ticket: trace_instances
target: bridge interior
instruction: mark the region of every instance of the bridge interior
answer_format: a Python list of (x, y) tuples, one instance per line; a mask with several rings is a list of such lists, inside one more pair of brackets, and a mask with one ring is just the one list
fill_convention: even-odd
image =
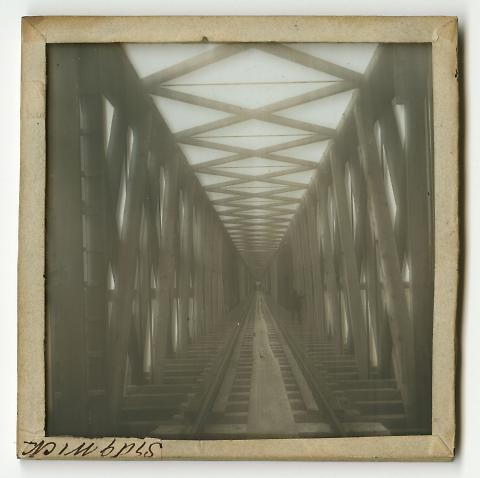
[(431, 53), (428, 45), (324, 44), (204, 44), (52, 45), (48, 48), (47, 207), (46, 240), (47, 432), (53, 435), (102, 436), (154, 436), (178, 438), (316, 437), (431, 434), (431, 373), (434, 248)]

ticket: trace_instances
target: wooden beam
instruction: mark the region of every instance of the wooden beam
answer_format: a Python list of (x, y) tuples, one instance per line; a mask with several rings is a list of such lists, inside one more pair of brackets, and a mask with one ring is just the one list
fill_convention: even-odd
[(341, 322), (342, 319), (339, 301), (339, 292), (337, 286), (337, 274), (335, 268), (335, 264), (328, 213), (328, 187), (331, 180), (331, 175), (322, 169), (322, 173), (319, 177), (319, 182), (316, 183), (318, 195), (318, 212), (320, 223), (320, 235), (322, 254), (322, 262), (324, 269), (327, 297), (327, 309), (332, 322), (334, 350), (338, 354), (342, 353), (343, 349), (342, 327)]
[(106, 185), (107, 190), (106, 195), (106, 212), (105, 219), (107, 223), (105, 234), (106, 248), (109, 252), (109, 260), (112, 274), (114, 281), (117, 276), (117, 272), (119, 237), (119, 232), (117, 222), (117, 205), (119, 197), (119, 190), (122, 184), (122, 174), (125, 167), (125, 163), (127, 143), (127, 125), (123, 114), (117, 106), (114, 112), (112, 120), (112, 124), (106, 156)]
[(179, 308), (177, 317), (178, 327), (177, 325), (178, 334), (177, 355), (182, 355), (186, 350), (188, 344), (189, 334), (189, 322), (191, 318), (189, 314), (190, 278), (192, 266), (192, 208), (191, 187), (192, 183), (188, 181), (188, 176), (178, 179), (182, 184), (182, 188), (177, 193), (181, 191), (182, 203), (182, 208), (183, 214), (178, 219), (178, 257), (177, 284), (179, 299)]
[[(250, 109), (221, 101), (207, 98), (196, 95), (175, 90), (164, 87), (157, 87), (151, 94), (158, 96), (193, 105), (216, 110), (235, 115), (248, 119)], [(177, 140), (185, 135), (180, 132), (175, 134)]]
[(262, 109), (269, 112), (280, 111), (321, 99), (336, 95), (337, 94), (351, 90), (356, 88), (356, 84), (354, 82), (344, 81), (338, 81), (333, 84), (311, 91), (283, 99), (262, 107)]
[(274, 192), (264, 193), (249, 193), (236, 191), (234, 192), (229, 192), (225, 190), (217, 188), (208, 188), (207, 191), (214, 192), (218, 192), (224, 194), (230, 194), (235, 195), (237, 199), (241, 198), (246, 199), (254, 198), (275, 199), (280, 199), (284, 200), (289, 203), (293, 203), (295, 198), (290, 198), (286, 196), (278, 196), (278, 195), (292, 190), (287, 187), (280, 190), (275, 190)]
[(159, 86), (171, 80), (205, 67), (236, 54), (250, 47), (249, 44), (224, 44), (200, 54), (157, 72), (146, 77), (142, 80), (147, 90), (154, 93)]
[(267, 44), (256, 44), (255, 47), (265, 52), (316, 70), (357, 84), (361, 83), (363, 77), (360, 73), (314, 56), (293, 48), (284, 44), (275, 43), (271, 43)]
[(343, 261), (345, 276), (345, 286), (347, 293), (347, 304), (355, 349), (355, 353), (359, 368), (359, 376), (367, 379), (369, 370), (368, 341), (365, 324), (364, 309), (359, 284), (360, 280), (359, 269), (357, 262), (353, 237), (353, 232), (350, 221), (350, 213), (348, 207), (345, 184), (344, 165), (344, 159), (337, 155), (337, 150), (333, 146), (330, 155), (330, 164), (332, 179), (332, 184), (336, 207), (338, 228), (343, 252)]
[[(353, 83), (342, 81), (319, 89), (284, 99), (256, 109), (249, 109), (214, 101), (199, 97), (192, 97), (182, 96), (185, 100), (188, 98), (196, 102), (195, 104), (224, 111), (233, 114), (233, 116), (214, 121), (180, 131), (177, 134), (179, 138), (188, 136), (192, 136), (206, 132), (211, 130), (245, 121), (252, 118), (263, 120), (270, 121), (271, 113), (279, 111), (331, 96), (354, 88)], [(311, 123), (304, 123), (305, 130), (310, 131), (317, 131), (319, 126)], [(164, 94), (171, 94), (171, 93), (160, 90)], [(300, 126), (299, 122), (295, 127)]]
[(310, 193), (307, 199), (307, 220), (309, 236), (309, 244), (312, 256), (311, 261), (312, 266), (313, 288), (315, 307), (315, 326), (322, 340), (326, 341), (327, 338), (326, 333), (327, 329), (325, 319), (325, 289), (322, 277), (322, 271), (323, 265), (321, 257), (320, 241), (318, 235), (319, 227), (317, 209), (318, 199), (315, 186), (308, 190)]
[(181, 141), (188, 137), (244, 121), (255, 119), (315, 133), (323, 135), (325, 139), (333, 136), (334, 130), (327, 127), (311, 123), (304, 122), (271, 113), (262, 109), (250, 109), (237, 106), (217, 100), (214, 100), (183, 92), (162, 87), (155, 88), (155, 95), (190, 104), (220, 111), (236, 115), (234, 118), (226, 118), (210, 123), (202, 127), (191, 128), (174, 134), (177, 141)]
[(114, 111), (112, 121), (110, 136), (108, 143), (106, 158), (108, 173), (108, 177), (113, 204), (115, 204), (118, 197), (118, 191), (121, 183), (121, 179), (123, 160), (126, 156), (127, 136), (127, 125), (124, 116), (118, 107)]
[(81, 164), (80, 147), (80, 115), (77, 91), (79, 84), (79, 48), (75, 45), (50, 45), (48, 53), (49, 60), (47, 64), (49, 83), (47, 91), (47, 129), (48, 155), (46, 209), (46, 307), (47, 347), (46, 432), (51, 435), (68, 435), (74, 431), (81, 435), (88, 433), (87, 385), (86, 380), (86, 357), (84, 276), (83, 251)]
[[(259, 210), (271, 212), (271, 216), (294, 215), (296, 211), (280, 207), (269, 206), (263, 205), (254, 205), (248, 204), (232, 208), (231, 210), (221, 211), (222, 210), (217, 211), (219, 215), (238, 215), (239, 212), (242, 216), (245, 212), (247, 213), (252, 210)], [(265, 217), (260, 215), (255, 216), (248, 216), (251, 217)]]
[(193, 231), (193, 250), (194, 272), (194, 325), (196, 338), (205, 332), (205, 285), (204, 280), (205, 276), (204, 253), (203, 245), (205, 240), (202, 227), (204, 218), (204, 212), (207, 202), (203, 195), (201, 197), (198, 191), (195, 199), (196, 205), (194, 219), (195, 223)]
[[(108, 429), (107, 398), (109, 373), (108, 366), (107, 334), (108, 324), (108, 262), (111, 252), (104, 240), (108, 231), (107, 206), (107, 166), (105, 160), (104, 116), (103, 99), (98, 89), (98, 60), (95, 50), (85, 50), (81, 52), (79, 68), (80, 84), (78, 90), (81, 112), (81, 155), (82, 173), (78, 180), (82, 183), (84, 276), (85, 310), (85, 345), (84, 354), (87, 371), (87, 407), (90, 420), (88, 434), (105, 433)], [(94, 399), (90, 396), (92, 390), (102, 391), (103, 397)]]
[(319, 326), (318, 319), (318, 304), (319, 288), (315, 281), (316, 275), (315, 270), (318, 263), (315, 256), (314, 251), (309, 221), (309, 214), (311, 207), (308, 202), (304, 202), (304, 207), (300, 218), (301, 226), (302, 249), (304, 253), (305, 260), (304, 265), (304, 270), (307, 298), (305, 320), (306, 332), (312, 335), (321, 337), (323, 340), (323, 335)]
[[(210, 168), (227, 165), (235, 161), (253, 156), (268, 159), (272, 159), (276, 161), (282, 162), (292, 166), (298, 167), (313, 168), (317, 167), (318, 163), (313, 161), (303, 160), (275, 153), (263, 153), (255, 150), (255, 154), (249, 154), (245, 152), (239, 153), (208, 161), (203, 162), (198, 165), (194, 165), (191, 167), (195, 170)], [(210, 149), (217, 149), (217, 148), (208, 148)], [(200, 146), (207, 148), (207, 146)]]
[(288, 171), (274, 172), (256, 175), (257, 174), (249, 174), (225, 171), (208, 168), (202, 169), (197, 169), (197, 172), (217, 176), (241, 180), (242, 181), (231, 181), (218, 183), (219, 186), (224, 187), (254, 181), (260, 181), (274, 184), (306, 188), (309, 183), (301, 183), (282, 179), (282, 176), (301, 172), (310, 171), (315, 168), (296, 167)]
[(432, 395), (432, 356), (434, 277), (433, 208), (433, 146), (431, 142), (432, 134), (432, 106), (431, 85), (432, 80), (430, 48), (422, 45), (407, 53), (404, 47), (400, 49), (405, 81), (408, 86), (408, 95), (405, 106), (406, 120), (406, 141), (405, 145), (408, 228), (407, 242), (408, 260), (410, 271), (410, 288), (412, 320), (414, 331), (414, 337), (417, 392), (416, 397), (418, 422), (427, 429), (431, 427)]
[(118, 276), (112, 308), (112, 315), (115, 319), (113, 329), (111, 345), (112, 349), (111, 357), (112, 389), (111, 393), (112, 401), (111, 411), (115, 421), (119, 413), (123, 392), (126, 363), (131, 323), (131, 304), (133, 297), (135, 273), (137, 258), (137, 251), (139, 240), (139, 231), (141, 216), (140, 212), (142, 201), (142, 195), (147, 176), (148, 137), (150, 137), (150, 117), (142, 129), (137, 131), (134, 137), (133, 156), (130, 168), (130, 178), (127, 184), (127, 190), (123, 223), (120, 238)]
[(374, 217), (375, 233), (377, 240), (384, 273), (384, 288), (386, 297), (394, 348), (400, 360), (401, 375), (399, 379), (402, 395), (405, 401), (406, 411), (411, 424), (415, 414), (415, 373), (414, 340), (404, 288), (401, 271), (401, 264), (396, 246), (393, 225), (390, 217), (379, 156), (373, 133), (373, 126), (374, 122), (368, 108), (368, 101), (364, 98), (361, 105), (357, 104), (354, 111), (360, 145), (363, 155), (363, 166), (367, 183), (368, 203)]
[[(237, 218), (250, 219), (264, 219), (268, 220), (275, 219), (279, 219), (284, 221), (289, 219), (284, 217), (286, 214), (280, 211), (271, 211), (270, 214), (256, 215), (252, 215), (247, 213), (253, 208), (246, 208), (244, 209), (234, 211), (236, 212), (224, 211), (219, 211), (217, 212), (219, 216), (225, 216)], [(288, 212), (291, 214), (291, 211)]]
[(391, 378), (393, 369), (393, 359), (392, 354), (393, 344), (387, 312), (385, 306), (382, 282), (380, 271), (382, 266), (379, 262), (379, 255), (377, 252), (378, 247), (372, 229), (373, 221), (368, 217), (364, 217), (367, 222), (366, 233), (366, 255), (365, 259), (366, 263), (367, 295), (369, 305), (370, 321), (371, 321), (376, 341), (379, 373), (381, 378)]
[(397, 207), (395, 225), (394, 224), (400, 258), (403, 259), (406, 242), (407, 222), (406, 224), (407, 207), (406, 203), (407, 199), (406, 186), (406, 162), (404, 153), (396, 120), (393, 112), (393, 108), (390, 104), (386, 109), (383, 115), (379, 118), (379, 122), (386, 151), (386, 157), (390, 174), (395, 201)]

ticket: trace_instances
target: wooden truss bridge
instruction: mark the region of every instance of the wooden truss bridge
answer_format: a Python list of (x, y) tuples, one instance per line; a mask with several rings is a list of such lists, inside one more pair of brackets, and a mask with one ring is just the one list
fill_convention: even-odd
[(183, 438), (222, 438), (431, 434), (431, 376), (433, 296), (433, 221), (431, 55), (428, 45), (295, 45), (250, 43), (213, 45), (48, 45), (47, 272), (47, 433), (56, 435), (101, 436), (153, 436)]

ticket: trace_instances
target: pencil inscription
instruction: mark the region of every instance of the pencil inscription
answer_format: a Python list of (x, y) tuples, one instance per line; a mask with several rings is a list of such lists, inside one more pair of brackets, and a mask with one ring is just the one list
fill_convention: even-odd
[(43, 440), (38, 440), (24, 441), (25, 449), (21, 452), (22, 457), (34, 458), (38, 455), (49, 456), (49, 455), (61, 457), (85, 457), (89, 456), (93, 458), (124, 458), (134, 456), (148, 458), (155, 458), (160, 456), (160, 451), (163, 447), (161, 441), (133, 441), (113, 439), (105, 446), (96, 444), (94, 440), (88, 441), (84, 441), (79, 444), (76, 442), (72, 444), (67, 441), (63, 444), (56, 441)]

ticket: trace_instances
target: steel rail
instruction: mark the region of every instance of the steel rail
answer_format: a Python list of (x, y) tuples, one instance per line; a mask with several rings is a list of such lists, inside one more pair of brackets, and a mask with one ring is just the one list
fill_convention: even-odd
[(303, 352), (285, 326), (276, 318), (276, 314), (285, 314), (288, 312), (279, 306), (274, 308), (278, 310), (273, 310), (268, 297), (264, 295), (265, 304), (270, 314), (273, 323), (280, 335), (284, 338), (313, 394), (315, 400), (318, 406), (325, 411), (332, 427), (332, 431), (341, 437), (347, 436), (347, 432), (338, 417), (331, 403), (334, 399), (329, 399), (330, 392), (322, 387), (322, 378), (312, 365), (311, 365)]
[[(233, 353), (240, 338), (243, 337), (246, 326), (251, 318), (255, 296), (253, 294), (246, 302), (233, 311), (233, 314), (238, 314), (241, 321), (239, 326), (234, 326), (225, 346), (213, 364), (212, 371), (210, 375), (185, 411), (185, 415), (190, 419), (190, 423), (186, 431), (186, 435), (196, 439), (202, 432), (219, 392), (221, 386), (224, 380)], [(232, 317), (233, 321), (238, 320)]]

